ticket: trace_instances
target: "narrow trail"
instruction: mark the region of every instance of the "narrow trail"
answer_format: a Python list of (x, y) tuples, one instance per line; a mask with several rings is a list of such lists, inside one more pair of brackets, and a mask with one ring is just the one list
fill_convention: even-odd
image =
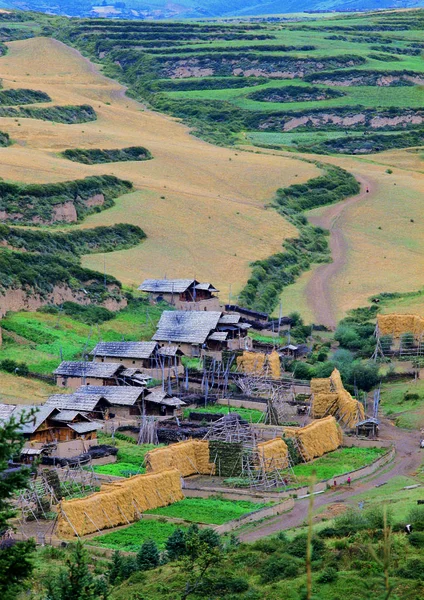
[[(382, 439), (391, 441), (395, 447), (396, 453), (394, 460), (384, 467), (385, 473), (376, 473), (363, 482), (355, 480), (351, 488), (342, 487), (339, 491), (325, 493), (315, 497), (314, 510), (336, 503), (345, 502), (353, 506), (355, 502), (355, 497), (363, 493), (389, 481), (394, 477), (400, 475), (413, 476), (420, 466), (422, 457), (418, 447), (419, 434), (415, 431), (409, 431), (396, 428), (387, 421), (381, 423), (380, 432)], [(257, 526), (253, 530), (239, 535), (240, 540), (244, 542), (252, 542), (263, 537), (275, 534), (280, 531), (302, 526), (307, 517), (309, 502), (309, 497), (295, 502), (294, 508), (288, 513), (281, 515), (262, 525)]]
[(361, 186), (360, 193), (341, 202), (331, 205), (319, 216), (308, 218), (312, 224), (330, 230), (330, 236), (329, 245), (333, 261), (319, 266), (313, 273), (306, 287), (306, 295), (308, 299), (308, 303), (314, 315), (314, 321), (330, 328), (335, 328), (337, 321), (337, 314), (332, 296), (331, 285), (334, 278), (340, 272), (347, 262), (348, 246), (343, 230), (343, 216), (347, 208), (356, 203), (372, 196), (376, 189), (376, 183), (370, 179), (360, 175), (356, 177)]

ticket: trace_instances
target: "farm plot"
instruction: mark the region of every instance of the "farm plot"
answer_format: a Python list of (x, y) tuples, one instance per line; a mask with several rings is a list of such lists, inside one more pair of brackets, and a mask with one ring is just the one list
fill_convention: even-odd
[(146, 514), (150, 514), (183, 519), (190, 522), (202, 524), (219, 525), (241, 517), (249, 513), (271, 505), (266, 503), (255, 503), (247, 501), (236, 500), (229, 500), (217, 498), (187, 498), (168, 506), (148, 511)]
[[(220, 405), (210, 405), (212, 406), (193, 408), (188, 408), (184, 409), (183, 413), (185, 418), (188, 418), (190, 413), (194, 412), (199, 414), (206, 413), (222, 415), (228, 414), (229, 410), (228, 406)], [(239, 408), (231, 407), (231, 412), (239, 414), (243, 418), (250, 422), (254, 423), (258, 423), (263, 421), (264, 417), (263, 411), (254, 409), (242, 408), (244, 407)]]
[(186, 527), (182, 527), (171, 523), (161, 522), (154, 520), (141, 520), (127, 527), (119, 529), (113, 532), (91, 538), (89, 544), (95, 546), (99, 546), (116, 550), (132, 552), (137, 552), (144, 541), (152, 539), (155, 541), (159, 549), (163, 550), (167, 539), (177, 528), (186, 530)]
[(119, 437), (114, 439), (108, 435), (101, 433), (99, 435), (99, 443), (108, 444), (113, 444), (118, 447), (117, 462), (104, 465), (95, 465), (93, 468), (94, 471), (100, 474), (124, 477), (130, 477), (134, 475), (145, 473), (144, 460), (147, 452), (161, 446), (162, 445), (143, 444), (138, 446), (135, 439), (132, 444), (129, 440), (119, 439)]

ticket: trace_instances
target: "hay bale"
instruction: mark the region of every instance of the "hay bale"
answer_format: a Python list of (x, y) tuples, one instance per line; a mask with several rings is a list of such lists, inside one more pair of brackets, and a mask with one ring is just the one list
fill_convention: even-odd
[(101, 490), (84, 498), (62, 501), (59, 506), (58, 513), (58, 537), (70, 538), (76, 535), (83, 536), (101, 530), (125, 524), (138, 520), (139, 514), (147, 510), (168, 505), (184, 498), (181, 487), (181, 475), (176, 469), (168, 469), (159, 472), (135, 476), (125, 480), (101, 486)]
[(396, 339), (402, 337), (400, 336), (406, 333), (412, 333), (417, 340), (424, 332), (424, 318), (418, 315), (406, 314), (394, 314), (377, 315), (377, 322), (380, 335), (389, 335)]
[(281, 379), (281, 367), (280, 356), (274, 349), (271, 354), (267, 356), (267, 361), (269, 369), (269, 374), (272, 379)]
[(260, 465), (267, 473), (278, 469), (284, 469), (289, 466), (288, 453), (288, 448), (286, 443), (280, 438), (275, 438), (275, 439), (264, 442), (257, 445), (257, 449), (259, 456)]
[(210, 474), (213, 467), (209, 461), (209, 442), (205, 440), (190, 439), (162, 448), (155, 449), (147, 453), (145, 459), (147, 472), (154, 472), (166, 469), (174, 468), (178, 470), (181, 476), (185, 477), (196, 474)]
[(362, 404), (353, 398), (348, 391), (344, 388), (340, 373), (337, 369), (334, 369), (330, 377), (326, 379), (311, 379), (311, 388), (313, 392), (312, 407), (311, 411), (313, 418), (321, 418), (327, 415), (337, 415), (341, 423), (346, 427), (352, 428), (359, 422), (365, 419), (364, 408)]
[(342, 444), (343, 439), (343, 435), (341, 430), (333, 416), (329, 416), (323, 419), (317, 420), (302, 428), (297, 428), (295, 434), (301, 448), (304, 456), (307, 460), (311, 460), (336, 449)]
[(264, 353), (260, 353), (244, 351), (242, 355), (237, 358), (237, 363), (238, 369), (244, 373), (249, 374), (260, 375), (264, 374), (265, 366), (265, 362), (266, 356)]

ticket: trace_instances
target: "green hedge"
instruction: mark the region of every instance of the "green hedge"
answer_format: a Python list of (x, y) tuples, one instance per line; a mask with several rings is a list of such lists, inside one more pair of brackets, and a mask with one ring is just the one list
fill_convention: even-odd
[(61, 154), (67, 159), (85, 164), (97, 164), (113, 162), (136, 161), (145, 161), (153, 158), (149, 150), (140, 146), (117, 149), (67, 149)]
[(255, 91), (248, 96), (250, 99), (263, 102), (301, 102), (323, 100), (344, 96), (343, 92), (329, 88), (307, 87), (303, 86), (290, 85), (278, 88), (269, 88)]
[(51, 102), (50, 96), (44, 92), (27, 89), (10, 89), (6, 90), (0, 90), (0, 105), (6, 105), (10, 106), (15, 105), (28, 104), (46, 102)]
[(17, 108), (11, 107), (4, 107), (0, 106), (0, 117), (31, 118), (60, 123), (67, 124), (85, 123), (86, 122), (95, 121), (97, 117), (95, 110), (89, 105), (74, 106), (70, 105), (68, 106), (54, 106), (42, 108), (38, 107), (21, 107)]
[[(74, 205), (79, 220), (96, 209), (107, 208), (113, 205), (113, 199), (132, 190), (131, 182), (119, 179), (110, 175), (88, 177), (84, 179), (51, 184), (23, 184), (0, 182), (0, 209), (11, 215), (9, 221), (32, 224), (37, 221), (48, 222), (54, 220), (54, 207), (70, 202)], [(89, 198), (99, 194), (104, 194), (104, 205), (95, 207), (87, 207), (86, 202)]]
[(278, 303), (279, 296), (284, 287), (293, 283), (301, 273), (309, 269), (313, 263), (328, 262), (330, 255), (327, 238), (328, 232), (318, 227), (311, 226), (301, 211), (336, 202), (358, 193), (360, 189), (359, 184), (351, 174), (338, 167), (316, 163), (326, 171), (323, 176), (312, 179), (305, 184), (297, 184), (277, 191), (275, 206), (279, 213), (298, 228), (299, 234), (298, 238), (287, 239), (283, 244), (284, 252), (272, 255), (266, 259), (254, 262), (252, 274), (240, 295), (239, 302), (246, 307), (256, 310), (271, 313)]

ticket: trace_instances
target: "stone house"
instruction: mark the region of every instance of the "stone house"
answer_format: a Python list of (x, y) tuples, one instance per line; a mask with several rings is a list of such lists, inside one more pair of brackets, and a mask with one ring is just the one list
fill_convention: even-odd
[(218, 297), (213, 295), (219, 291), (212, 284), (205, 282), (201, 283), (194, 279), (145, 279), (138, 289), (149, 294), (150, 300), (156, 302), (163, 301), (174, 307), (178, 310), (197, 311), (215, 311), (220, 310), (220, 305)]

